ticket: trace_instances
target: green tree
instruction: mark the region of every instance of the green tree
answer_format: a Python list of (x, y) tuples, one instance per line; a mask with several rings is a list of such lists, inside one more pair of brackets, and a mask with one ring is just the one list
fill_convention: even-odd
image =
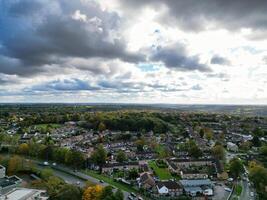
[(62, 186), (59, 191), (56, 195), (54, 199), (57, 200), (81, 200), (82, 198), (82, 194), (83, 194), (81, 189), (78, 187), (74, 185), (69, 184), (66, 184), (62, 185)]
[(124, 196), (121, 190), (119, 189), (115, 192), (114, 197), (115, 195), (115, 200), (123, 200), (124, 198)]
[(106, 125), (102, 122), (100, 122), (98, 126), (98, 130), (101, 132), (105, 130), (106, 130)]
[(18, 153), (20, 154), (27, 155), (29, 152), (29, 145), (27, 143), (23, 143), (19, 145), (18, 149)]
[(204, 129), (202, 127), (199, 132), (200, 137), (203, 138), (205, 134)]
[(260, 148), (260, 154), (264, 156), (267, 156), (267, 145), (266, 144), (264, 145)]
[(238, 158), (234, 158), (230, 160), (229, 165), (230, 163), (229, 167), (230, 173), (234, 178), (240, 177), (239, 176), (244, 170), (243, 164), (242, 163), (240, 159)]
[(267, 185), (267, 169), (260, 165), (256, 164), (251, 168), (249, 170), (249, 176), (251, 181), (253, 182), (258, 194), (259, 194), (260, 199), (267, 199), (266, 187)]
[(103, 146), (104, 145), (98, 145), (96, 149), (91, 156), (92, 161), (99, 166), (100, 170), (100, 172), (102, 172), (102, 168), (103, 166), (106, 162), (107, 157), (107, 153)]
[(127, 157), (125, 153), (121, 150), (117, 153), (116, 161), (117, 159), (117, 162), (123, 163), (123, 162), (127, 161)]
[(41, 178), (46, 180), (53, 176), (53, 170), (49, 168), (46, 168), (42, 170), (40, 174)]
[(224, 160), (225, 158), (225, 150), (223, 146), (221, 145), (215, 145), (212, 149), (212, 153), (214, 157), (220, 160)]
[(135, 142), (137, 147), (138, 152), (139, 151), (143, 151), (144, 149), (145, 142), (144, 138), (141, 138), (139, 139)]
[(103, 188), (100, 198), (101, 200), (105, 200), (113, 197), (113, 191), (111, 190), (113, 190), (112, 186), (107, 186)]

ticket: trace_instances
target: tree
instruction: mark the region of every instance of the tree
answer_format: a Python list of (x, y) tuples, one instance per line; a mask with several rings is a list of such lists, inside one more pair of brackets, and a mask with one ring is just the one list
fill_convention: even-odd
[(143, 150), (145, 143), (145, 142), (144, 138), (141, 138), (139, 139), (135, 142), (137, 147), (138, 152), (139, 151), (143, 151), (144, 149)]
[(137, 169), (134, 169), (134, 168), (128, 171), (128, 178), (131, 180), (135, 180), (139, 175)]
[(199, 132), (200, 137), (203, 138), (205, 133), (203, 128), (201, 128)]
[(48, 168), (46, 168), (42, 170), (40, 174), (40, 175), (42, 179), (46, 179), (46, 180), (50, 178), (52, 175), (53, 177), (53, 170)]
[(82, 190), (78, 187), (74, 185), (68, 184), (64, 184), (59, 191), (57, 195), (56, 195), (54, 199), (59, 200), (81, 200), (82, 198)]
[(259, 194), (260, 199), (267, 199), (266, 187), (267, 185), (267, 169), (260, 165), (256, 164), (252, 165), (250, 163), (250, 166), (254, 166), (249, 168), (249, 176), (251, 181), (253, 182), (258, 194)]
[(99, 200), (101, 199), (102, 191), (103, 191), (103, 187), (99, 185), (95, 185), (97, 186), (93, 186), (86, 188), (83, 194), (82, 200)]
[(205, 137), (209, 142), (213, 137), (213, 133), (212, 129), (206, 128), (205, 133)]
[(71, 151), (71, 165), (75, 168), (81, 168), (83, 167), (85, 163), (85, 159), (83, 154), (81, 152), (75, 151)]
[(19, 145), (18, 149), (18, 153), (20, 154), (27, 155), (29, 152), (29, 145), (27, 143), (23, 143)]
[(103, 145), (98, 145), (97, 149), (94, 151), (91, 157), (92, 161), (99, 166), (100, 170), (100, 172), (102, 172), (102, 168), (103, 166), (106, 162), (107, 157), (107, 153), (105, 149), (104, 150)]
[(12, 156), (14, 157), (11, 157), (8, 163), (8, 170), (7, 170), (9, 175), (12, 175), (22, 170), (23, 170), (23, 159), (21, 157), (17, 156)]
[(221, 145), (215, 145), (212, 149), (212, 153), (214, 157), (220, 160), (224, 160), (225, 158), (225, 150), (223, 146)]
[(243, 151), (248, 151), (249, 150), (251, 146), (251, 142), (249, 141), (247, 141), (240, 144), (240, 149), (245, 150)]
[(235, 158), (231, 159), (229, 164), (231, 165), (229, 167), (230, 173), (234, 178), (237, 178), (244, 170), (243, 164), (242, 163), (240, 159), (238, 158)]
[(100, 122), (98, 126), (98, 130), (101, 132), (107, 129), (106, 128), (106, 127), (104, 123), (102, 122)]
[(57, 197), (59, 193), (60, 192), (63, 185), (65, 184), (63, 180), (57, 177), (53, 176), (50, 177), (46, 180), (45, 185), (46, 188), (50, 198), (53, 199), (55, 199), (56, 195)]
[(267, 145), (263, 145), (260, 149), (260, 154), (264, 156), (267, 156)]
[(105, 200), (112, 197), (113, 195), (113, 191), (111, 190), (113, 190), (112, 186), (107, 186), (105, 187), (104, 187), (101, 194), (100, 199)]
[(190, 155), (195, 158), (198, 158), (202, 156), (202, 152), (197, 145), (194, 145), (190, 147), (189, 152)]
[(123, 163), (123, 162), (127, 161), (127, 157), (125, 153), (121, 150), (117, 153), (116, 161), (117, 159), (117, 162)]
[(254, 146), (259, 147), (261, 144), (261, 142), (258, 136), (254, 136), (252, 140), (251, 141), (253, 145)]
[(124, 196), (121, 190), (119, 189), (115, 192), (114, 197), (115, 195), (115, 200), (123, 200), (124, 198)]
[(33, 157), (37, 157), (40, 151), (40, 144), (36, 143), (35, 139), (33, 139), (28, 143), (29, 151), (29, 155)]

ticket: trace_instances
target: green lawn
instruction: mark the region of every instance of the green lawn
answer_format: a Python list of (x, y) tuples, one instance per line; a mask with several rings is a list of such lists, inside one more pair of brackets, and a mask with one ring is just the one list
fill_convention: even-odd
[(153, 169), (156, 175), (161, 180), (167, 180), (172, 178), (172, 176), (167, 168), (160, 168), (156, 165), (155, 161), (151, 161), (148, 163), (150, 168)]
[(99, 180), (102, 180), (107, 183), (115, 187), (128, 192), (134, 192), (136, 193), (137, 191), (135, 189), (128, 185), (118, 182), (117, 182), (111, 178), (104, 175), (91, 170), (85, 170), (87, 171), (82, 171), (85, 173), (92, 177), (93, 177)]
[(241, 185), (237, 185), (235, 191), (236, 195), (239, 196), (241, 195), (242, 191), (242, 186)]

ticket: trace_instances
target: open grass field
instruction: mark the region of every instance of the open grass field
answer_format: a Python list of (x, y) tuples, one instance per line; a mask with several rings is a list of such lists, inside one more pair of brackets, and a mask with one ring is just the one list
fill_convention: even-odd
[(151, 161), (148, 163), (150, 168), (153, 169), (156, 175), (161, 180), (167, 180), (172, 178), (172, 176), (168, 169), (169, 168), (160, 168), (156, 165), (155, 161)]

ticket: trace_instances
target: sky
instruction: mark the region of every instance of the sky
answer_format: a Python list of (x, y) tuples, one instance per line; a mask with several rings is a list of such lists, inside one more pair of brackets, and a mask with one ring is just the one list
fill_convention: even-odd
[(37, 102), (95, 103), (99, 102), (112, 103), (161, 103), (184, 104), (267, 104), (267, 0), (203, 0), (199, 1), (191, 0), (77, 0), (0, 0), (0, 102)]

